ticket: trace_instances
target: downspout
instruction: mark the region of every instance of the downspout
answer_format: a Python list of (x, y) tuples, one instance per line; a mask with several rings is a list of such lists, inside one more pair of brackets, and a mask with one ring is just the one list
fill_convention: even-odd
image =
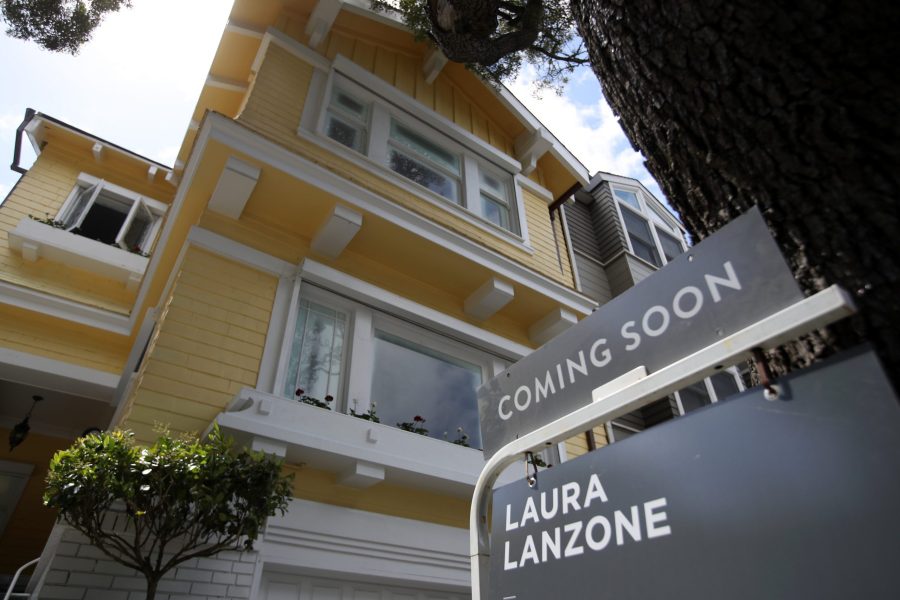
[(21, 167), (19, 163), (21, 159), (21, 146), (22, 136), (25, 130), (37, 112), (31, 108), (26, 108), (25, 117), (21, 124), (17, 127), (15, 136), (13, 161), (9, 168), (14, 171), (23, 174), (27, 173), (27, 169)]

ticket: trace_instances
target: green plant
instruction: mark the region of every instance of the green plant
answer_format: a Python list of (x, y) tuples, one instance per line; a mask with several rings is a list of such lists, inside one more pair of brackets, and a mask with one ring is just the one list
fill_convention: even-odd
[(416, 415), (411, 422), (404, 422), (395, 424), (402, 430), (422, 435), (428, 435), (428, 430), (424, 426), (426, 419), (418, 415)]
[(49, 213), (45, 213), (46, 216), (43, 218), (36, 217), (30, 213), (28, 216), (29, 218), (43, 224), (59, 229), (65, 229), (64, 223), (50, 217)]
[(331, 403), (334, 400), (332, 395), (325, 395), (324, 401), (314, 397), (306, 395), (304, 390), (301, 388), (297, 388), (294, 395), (297, 397), (299, 402), (325, 409), (331, 410)]
[(449, 441), (447, 432), (444, 432), (444, 439), (454, 444), (466, 447), (470, 447), (469, 440), (469, 435), (465, 433), (465, 432), (462, 426), (461, 426), (456, 429), (457, 435), (456, 439), (450, 440)]
[(353, 401), (354, 407), (350, 409), (350, 415), (362, 419), (376, 423), (380, 423), (380, 419), (376, 413), (376, 403), (372, 401), (367, 411), (360, 413), (355, 410), (358, 408), (358, 400), (354, 399)]
[[(59, 511), (59, 518), (86, 536), (95, 547), (117, 562), (141, 572), (147, 580), (147, 600), (153, 600), (159, 580), (169, 570), (192, 558), (211, 556), (223, 550), (251, 549), (266, 518), (280, 511), (283, 515), (292, 492), (291, 477), (281, 475), (281, 462), (262, 453), (243, 450), (232, 452), (230, 442), (215, 427), (206, 441), (172, 437), (166, 432), (150, 447), (138, 447), (130, 432), (120, 431), (93, 434), (77, 440), (71, 448), (57, 453), (51, 460), (43, 504)], [(112, 529), (106, 526), (106, 515), (123, 511), (128, 525)]]

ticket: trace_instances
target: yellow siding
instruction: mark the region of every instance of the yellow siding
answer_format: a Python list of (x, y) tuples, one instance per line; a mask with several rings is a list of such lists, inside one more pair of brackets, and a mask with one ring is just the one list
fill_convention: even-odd
[(100, 163), (95, 162), (88, 151), (65, 151), (62, 140), (56, 140), (47, 145), (30, 170), (25, 174), (0, 208), (0, 279), (6, 282), (120, 314), (129, 314), (136, 294), (127, 290), (124, 283), (100, 277), (94, 274), (43, 259), (32, 263), (24, 261), (19, 253), (10, 249), (7, 234), (23, 219), (32, 215), (38, 218), (54, 218), (75, 186), (78, 173), (85, 172), (162, 201), (168, 201), (167, 192), (148, 184), (144, 170), (143, 180), (138, 179), (123, 161), (117, 161), (111, 156)]
[[(426, 48), (421, 44), (407, 44), (402, 47), (399, 40), (386, 41), (377, 37), (377, 33), (371, 33), (358, 29), (360, 25), (355, 19), (342, 16), (334, 25), (324, 46), (324, 54), (330, 60), (341, 54), (429, 108), (453, 120), (456, 124), (507, 154), (512, 154), (513, 140), (523, 126), (516, 124), (516, 131), (507, 131), (510, 125), (493, 121), (494, 136), (490, 135), (486, 128), (479, 128), (473, 123), (472, 114), (479, 104), (456, 82), (441, 74), (434, 84), (427, 84), (424, 78), (423, 65)], [(287, 18), (283, 31), (301, 42), (306, 42), (302, 17), (292, 15)], [(368, 31), (374, 31), (371, 23), (366, 23)], [(392, 31), (393, 37), (397, 37), (397, 33)], [(472, 84), (476, 81), (472, 75)]]
[[(587, 437), (589, 433), (582, 433), (565, 441), (565, 446), (568, 459), (572, 459), (585, 454), (589, 451)], [(593, 431), (593, 436), (596, 449), (607, 445), (608, 443), (605, 427), (601, 426), (596, 426)]]
[(122, 371), (130, 347), (127, 339), (121, 336), (78, 325), (74, 323), (6, 305), (0, 303), (0, 347), (41, 356), (48, 358), (117, 374)]
[(224, 409), (240, 388), (255, 386), (277, 282), (275, 278), (198, 249), (190, 249), (186, 255), (157, 332), (148, 349), (123, 426), (134, 430), (141, 441), (152, 441), (154, 424), (161, 423), (178, 432), (199, 432), (205, 429), (216, 415)]
[(560, 269), (545, 201), (525, 190), (524, 193), (530, 239), (535, 253), (528, 253), (488, 232), (477, 227), (446, 209), (422, 199), (416, 195), (394, 185), (352, 162), (333, 155), (314, 143), (302, 139), (295, 134), (302, 109), (300, 99), (306, 97), (313, 68), (281, 48), (271, 46), (256, 79), (253, 92), (239, 120), (262, 135), (349, 180), (353, 181), (418, 213), (507, 256), (564, 285), (573, 286), (573, 279), (559, 223), (557, 223), (557, 241), (563, 265)]
[[(27, 561), (40, 556), (56, 518), (56, 511), (44, 507), (42, 501), (44, 483), (50, 460), (56, 451), (69, 447), (72, 440), (51, 437), (31, 432), (26, 442), (10, 452), (6, 443), (0, 444), (0, 459), (33, 465), (34, 468), (20, 498), (7, 523), (5, 530), (0, 537), (0, 573), (12, 574)], [(9, 429), (0, 428), (0, 440), (8, 440)]]
[(308, 468), (289, 467), (285, 470), (294, 473), (294, 496), (303, 499), (383, 514), (463, 528), (468, 528), (469, 507), (470, 503), (467, 499), (451, 497), (431, 492), (384, 483), (362, 490), (337, 485), (335, 474)]

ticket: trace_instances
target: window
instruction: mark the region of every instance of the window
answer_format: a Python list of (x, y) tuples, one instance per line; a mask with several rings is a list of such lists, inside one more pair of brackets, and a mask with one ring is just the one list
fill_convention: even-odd
[(82, 174), (75, 189), (60, 211), (57, 220), (64, 229), (78, 235), (133, 252), (148, 253), (152, 247), (161, 223), (161, 218), (167, 208), (163, 204), (102, 180)]
[(680, 230), (672, 224), (672, 218), (657, 204), (647, 199), (637, 191), (611, 187), (619, 208), (631, 252), (635, 255), (656, 267), (662, 267), (685, 251)]
[(681, 416), (704, 406), (725, 400), (743, 390), (744, 386), (739, 373), (735, 368), (729, 368), (684, 388), (671, 395), (656, 401), (612, 421), (607, 424), (607, 434), (610, 442), (620, 441), (655, 425), (677, 416)]
[(512, 173), (496, 166), (483, 156), (466, 147), (419, 119), (359, 86), (337, 76), (322, 117), (321, 132), (327, 137), (365, 156), (372, 161), (415, 184), (434, 196), (463, 208), (495, 227), (519, 235), (521, 230), (517, 213)]
[(347, 313), (312, 302), (307, 299), (300, 299), (293, 336), (287, 376), (285, 381), (284, 394), (289, 397), (294, 396), (299, 388), (307, 395), (322, 400), (329, 396), (338, 397), (344, 361), (344, 342), (347, 323)]
[(277, 386), (283, 396), (293, 399), (298, 388), (307, 396), (323, 401), (331, 395), (330, 408), (339, 412), (365, 414), (373, 406), (382, 425), (414, 429), (430, 437), (451, 442), (465, 442), (469, 447), (481, 448), (476, 389), (493, 373), (495, 358), (487, 353), (364, 305), (310, 285), (299, 285), (295, 312), (288, 323), (290, 333), (283, 347), (284, 358)]
[(461, 438), (463, 433), (469, 436), (467, 441), (471, 447), (481, 448), (476, 392), (482, 381), (482, 368), (478, 365), (385, 332), (376, 330), (374, 346), (374, 366), (371, 390), (371, 400), (377, 402), (377, 412), (383, 423), (389, 424), (406, 423), (419, 423), (430, 437), (452, 441)]

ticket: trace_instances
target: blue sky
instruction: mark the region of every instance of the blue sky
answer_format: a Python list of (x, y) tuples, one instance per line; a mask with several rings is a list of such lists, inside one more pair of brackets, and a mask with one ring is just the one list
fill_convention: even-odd
[[(77, 56), (49, 53), (34, 44), (12, 39), (0, 33), (0, 164), (0, 199), (5, 198), (19, 176), (9, 168), (13, 154), (15, 128), (21, 123), (27, 106), (167, 165), (173, 164), (230, 9), (231, 0), (134, 0), (133, 7), (109, 16)], [(633, 150), (601, 96), (599, 84), (588, 68), (576, 72), (562, 97), (548, 91), (536, 98), (530, 83), (532, 74), (527, 68), (509, 87), (592, 173), (603, 170), (639, 179), (662, 200), (658, 187), (643, 167), (643, 157)], [(27, 141), (23, 146), (25, 167), (29, 166), (33, 154)]]

